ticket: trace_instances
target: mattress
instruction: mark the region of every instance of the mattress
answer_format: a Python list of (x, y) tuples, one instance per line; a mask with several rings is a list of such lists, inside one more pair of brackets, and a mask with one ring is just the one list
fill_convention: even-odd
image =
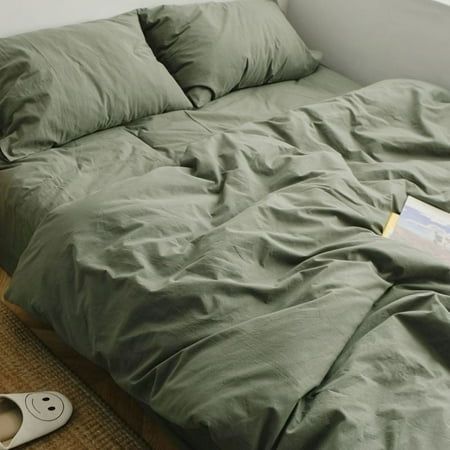
[(173, 164), (173, 158), (182, 154), (187, 144), (203, 139), (216, 133), (238, 127), (249, 121), (266, 119), (276, 114), (330, 98), (358, 88), (356, 83), (337, 73), (322, 66), (316, 73), (298, 81), (290, 81), (246, 89), (230, 93), (198, 110), (172, 112), (156, 116), (87, 136), (62, 147), (43, 152), (16, 164), (0, 164), (0, 265), (9, 273), (13, 272), (22, 253), (37, 226), (50, 211), (61, 205), (84, 197), (106, 186), (113, 185), (128, 178), (138, 176), (161, 165)]

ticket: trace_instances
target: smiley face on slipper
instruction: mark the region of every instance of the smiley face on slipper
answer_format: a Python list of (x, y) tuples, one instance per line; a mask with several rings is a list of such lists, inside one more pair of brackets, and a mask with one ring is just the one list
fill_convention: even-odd
[(55, 392), (37, 392), (33, 393), (9, 394), (0, 394), (0, 450), (11, 449), (52, 432), (65, 425), (71, 416), (73, 410), (71, 402), (62, 394)]

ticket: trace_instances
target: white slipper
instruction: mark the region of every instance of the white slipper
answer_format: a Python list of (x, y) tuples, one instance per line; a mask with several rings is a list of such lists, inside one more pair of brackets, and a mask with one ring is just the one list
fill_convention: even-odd
[(55, 392), (37, 392), (33, 393), (7, 394), (0, 394), (0, 449), (11, 449), (55, 431), (67, 423), (72, 414), (73, 409), (70, 401), (62, 394)]

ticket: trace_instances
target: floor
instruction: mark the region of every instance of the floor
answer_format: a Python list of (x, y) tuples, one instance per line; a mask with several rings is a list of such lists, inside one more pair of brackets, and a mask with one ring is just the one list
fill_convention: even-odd
[(150, 448), (157, 450), (173, 450), (185, 448), (171, 433), (158, 418), (144, 413), (139, 403), (119, 388), (105, 371), (79, 355), (61, 341), (51, 328), (35, 319), (23, 310), (5, 301), (3, 297), (9, 282), (9, 276), (0, 268), (0, 298), (16, 315), (60, 360), (74, 372), (89, 386), (133, 429), (149, 443)]

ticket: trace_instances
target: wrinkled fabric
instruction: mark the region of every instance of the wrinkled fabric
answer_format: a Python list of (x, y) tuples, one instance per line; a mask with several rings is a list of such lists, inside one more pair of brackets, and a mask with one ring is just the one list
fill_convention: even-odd
[(211, 2), (197, 4), (171, 5), (163, 5), (155, 8), (138, 10), (141, 24), (148, 43), (157, 57), (167, 68), (195, 106), (200, 107), (234, 90), (254, 86), (283, 81), (300, 79), (314, 72), (318, 66), (320, 57), (309, 50), (282, 12), (276, 2), (264, 0)]
[(64, 146), (41, 152), (16, 163), (0, 163), (0, 266), (12, 274), (35, 229), (50, 211), (58, 206), (84, 197), (100, 189), (106, 189), (112, 185), (128, 178), (142, 175), (161, 165), (176, 164), (187, 145), (219, 132), (235, 128), (253, 120), (263, 120), (292, 109), (339, 95), (361, 87), (350, 80), (322, 66), (315, 74), (297, 81), (290, 81), (236, 91), (211, 103), (199, 110), (176, 111), (145, 118), (126, 125), (95, 133), (72, 142)]
[(136, 10), (113, 18), (27, 33), (0, 39), (0, 159), (12, 162), (51, 148), (60, 146), (83, 136), (149, 116), (170, 111), (192, 108), (191, 103), (165, 68), (155, 57), (145, 40)]
[(82, 354), (106, 368), (122, 387), (174, 425), (193, 448), (298, 449), (350, 449), (447, 448), (450, 440), (450, 352), (450, 266), (407, 245), (381, 237), (383, 226), (392, 210), (398, 212), (409, 194), (450, 212), (450, 92), (419, 81), (391, 80), (230, 130), (214, 133), (181, 148), (175, 159), (165, 151), (168, 162), (51, 210), (37, 227), (17, 266), (7, 298), (51, 323), (61, 337)]

